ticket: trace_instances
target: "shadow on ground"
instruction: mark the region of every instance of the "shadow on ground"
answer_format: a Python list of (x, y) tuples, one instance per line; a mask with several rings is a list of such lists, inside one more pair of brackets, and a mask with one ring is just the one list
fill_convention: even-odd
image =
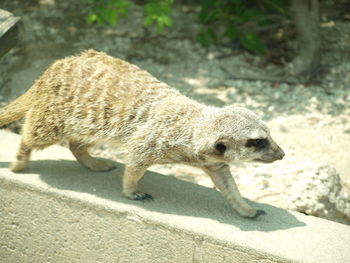
[[(268, 214), (255, 219), (248, 219), (240, 217), (223, 198), (218, 191), (198, 185), (180, 180), (170, 176), (166, 176), (150, 172), (147, 172), (140, 183), (140, 188), (154, 197), (154, 201), (143, 202), (128, 200), (122, 196), (121, 181), (121, 176), (123, 169), (123, 164), (118, 164), (116, 170), (110, 172), (100, 173), (89, 171), (79, 165), (76, 161), (64, 160), (42, 160), (38, 161), (31, 161), (29, 168), (21, 174), (32, 173), (39, 174), (41, 180), (53, 188), (58, 189), (84, 193), (111, 201), (120, 202), (160, 213), (203, 218), (214, 220), (226, 224), (235, 226), (244, 231), (262, 231), (267, 232), (306, 226), (306, 223), (299, 221), (291, 212), (265, 204), (260, 204), (249, 201), (252, 206), (265, 210)], [(8, 167), (9, 163), (1, 161), (0, 166), (2, 168)]]

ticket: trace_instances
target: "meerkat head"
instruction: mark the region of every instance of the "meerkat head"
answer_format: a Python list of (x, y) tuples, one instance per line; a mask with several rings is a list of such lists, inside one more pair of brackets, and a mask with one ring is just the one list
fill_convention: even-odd
[(229, 106), (209, 112), (202, 122), (200, 126), (202, 131), (201, 138), (199, 141), (198, 152), (203, 158), (209, 161), (230, 163), (238, 161), (247, 161), (272, 162), (282, 159), (285, 155), (283, 151), (274, 141), (271, 137), (269, 130), (264, 122), (254, 113), (244, 108), (240, 107)]

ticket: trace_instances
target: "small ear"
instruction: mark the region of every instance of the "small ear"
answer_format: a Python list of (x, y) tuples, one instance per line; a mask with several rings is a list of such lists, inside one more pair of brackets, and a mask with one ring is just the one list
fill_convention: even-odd
[(225, 144), (222, 142), (220, 141), (215, 144), (215, 148), (216, 152), (220, 154), (220, 155), (224, 154), (227, 148)]

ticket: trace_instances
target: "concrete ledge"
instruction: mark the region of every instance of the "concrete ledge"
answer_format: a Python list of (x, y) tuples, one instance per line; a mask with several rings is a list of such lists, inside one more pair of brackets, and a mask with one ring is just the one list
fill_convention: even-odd
[(2, 9), (0, 9), (0, 58), (5, 54), (14, 46), (17, 44), (20, 38), (20, 29), (22, 25), (20, 18), (15, 16), (11, 13)]
[(0, 248), (1, 262), (160, 262), (328, 262), (350, 262), (350, 227), (322, 219), (311, 217), (262, 204), (252, 204), (267, 211), (267, 215), (256, 220), (243, 219), (234, 212), (217, 191), (154, 173), (147, 173), (141, 184), (143, 188), (156, 199), (152, 202), (137, 202), (124, 199), (121, 194), (121, 176), (123, 168), (120, 164), (115, 172), (97, 173), (86, 170), (77, 163), (66, 148), (55, 146), (33, 154), (33, 159), (28, 170), (20, 174), (13, 174), (7, 167), (14, 157), (19, 143), (19, 136), (0, 130)]

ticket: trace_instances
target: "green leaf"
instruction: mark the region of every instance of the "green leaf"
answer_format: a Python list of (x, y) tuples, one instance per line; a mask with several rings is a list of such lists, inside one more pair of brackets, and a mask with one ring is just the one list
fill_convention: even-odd
[(157, 21), (157, 32), (159, 33), (163, 31), (164, 29), (164, 24), (161, 19), (162, 18), (158, 18)]
[(165, 25), (171, 27), (173, 24), (171, 17), (167, 16), (163, 16), (163, 21)]
[(171, 0), (151, 0), (151, 1), (144, 5), (144, 11), (146, 16), (144, 20), (144, 26), (150, 27), (153, 24), (155, 24), (158, 33), (163, 31), (166, 26), (171, 27), (173, 24), (171, 17), (171, 10), (172, 12), (171, 4), (175, 1)]
[(228, 27), (224, 33), (224, 36), (228, 37), (231, 40), (237, 40), (239, 38), (240, 34), (240, 33), (236, 27), (232, 26), (230, 27)]
[(148, 27), (149, 26), (153, 23), (153, 20), (151, 16), (147, 16), (144, 20), (144, 26)]
[(259, 37), (255, 34), (251, 32), (248, 32), (241, 36), (239, 39), (244, 48), (262, 54), (266, 49), (265, 45)]
[(243, 4), (243, 0), (232, 0), (230, 1), (237, 5), (242, 5)]
[(252, 20), (253, 19), (257, 17), (259, 17), (265, 15), (261, 10), (254, 8), (246, 8), (241, 15), (242, 18), (246, 21)]
[(264, 7), (269, 11), (272, 12), (284, 15), (286, 15), (287, 11), (287, 9), (290, 5), (291, 0), (263, 0)]
[(89, 24), (93, 23), (97, 21), (97, 14), (95, 13), (90, 13), (87, 18), (87, 23)]
[(106, 18), (108, 21), (110, 25), (115, 26), (118, 24), (119, 19), (118, 14), (118, 10), (114, 9), (110, 9), (112, 10), (109, 10), (108, 15)]
[(115, 26), (119, 23), (120, 19), (124, 18), (127, 14), (128, 12), (128, 8), (131, 6), (132, 2), (128, 0), (94, 0), (95, 4), (91, 12), (88, 16), (87, 21), (91, 23), (96, 22), (100, 24), (105, 23), (107, 23), (113, 26)]
[(198, 33), (197, 37), (197, 41), (201, 43), (203, 46), (207, 47), (211, 45), (216, 39), (216, 35), (214, 31), (211, 29), (207, 29), (209, 30), (204, 30)]

